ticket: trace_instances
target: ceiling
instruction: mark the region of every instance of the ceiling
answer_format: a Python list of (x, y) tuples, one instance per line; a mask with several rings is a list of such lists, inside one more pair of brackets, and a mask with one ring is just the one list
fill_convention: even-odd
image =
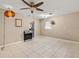
[[(20, 13), (26, 15), (31, 15), (36, 18), (41, 18), (40, 14), (45, 14), (43, 15), (47, 14), (52, 13), (56, 16), (62, 15), (74, 12), (79, 11), (79, 0), (39, 0), (44, 2), (45, 3), (41, 6), (39, 7), (41, 8), (45, 11), (43, 12), (34, 11), (36, 12), (32, 15), (29, 10), (20, 10), (20, 8), (27, 7), (29, 7), (20, 0), (0, 0), (0, 8), (6, 9), (7, 8), (13, 8), (11, 9), (15, 10), (16, 13)], [(37, 3), (40, 1), (38, 0), (25, 0), (28, 1), (33, 1)]]

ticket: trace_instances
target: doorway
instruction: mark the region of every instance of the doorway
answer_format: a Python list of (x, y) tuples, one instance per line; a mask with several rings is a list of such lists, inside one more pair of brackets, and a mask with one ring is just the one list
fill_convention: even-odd
[(35, 31), (35, 22), (33, 21), (29, 24), (31, 25), (32, 37), (34, 37)]

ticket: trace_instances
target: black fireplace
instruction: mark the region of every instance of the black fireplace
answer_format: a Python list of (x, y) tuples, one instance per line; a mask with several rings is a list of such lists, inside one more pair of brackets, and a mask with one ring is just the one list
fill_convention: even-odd
[(32, 39), (32, 31), (24, 31), (24, 41), (29, 40), (27, 39)]

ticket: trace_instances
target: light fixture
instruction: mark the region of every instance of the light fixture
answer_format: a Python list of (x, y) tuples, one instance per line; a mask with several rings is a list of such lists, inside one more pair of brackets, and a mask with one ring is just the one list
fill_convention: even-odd
[(53, 16), (53, 14), (44, 13), (46, 14), (41, 14), (39, 15), (40, 17), (45, 19), (49, 18)]
[(4, 16), (9, 17), (14, 17), (15, 16), (15, 12), (10, 9), (9, 9), (4, 12)]
[(54, 25), (55, 25), (55, 23), (52, 19), (51, 24)]

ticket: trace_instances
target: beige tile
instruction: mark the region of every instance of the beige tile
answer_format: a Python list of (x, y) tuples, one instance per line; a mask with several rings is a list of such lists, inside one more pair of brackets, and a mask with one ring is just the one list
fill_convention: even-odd
[(61, 58), (66, 57), (64, 58), (70, 57), (74, 57), (72, 58), (79, 57), (79, 44), (74, 43), (62, 40), (63, 39), (50, 38), (52, 37), (38, 36), (40, 37), (36, 37), (31, 40), (28, 40), (25, 42), (20, 43), (9, 46), (7, 46), (2, 52), (0, 49), (0, 57), (4, 57), (3, 58), (7, 57), (11, 57), (16, 58), (14, 57), (19, 58)]

